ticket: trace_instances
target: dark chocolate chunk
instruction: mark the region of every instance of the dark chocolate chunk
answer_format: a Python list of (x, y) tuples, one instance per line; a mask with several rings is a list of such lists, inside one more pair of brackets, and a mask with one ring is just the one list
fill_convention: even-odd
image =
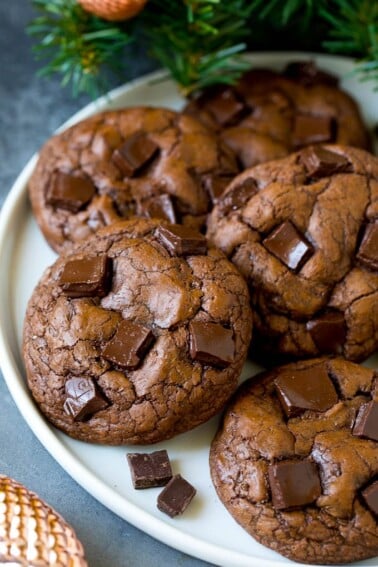
[(347, 158), (337, 153), (328, 150), (320, 146), (312, 146), (303, 150), (300, 155), (300, 161), (304, 166), (309, 177), (317, 179), (339, 173), (351, 171), (351, 165)]
[(92, 378), (87, 378), (81, 377), (79, 378), (70, 378), (65, 384), (66, 399), (63, 407), (65, 412), (69, 415), (76, 421), (82, 421), (99, 411), (109, 406), (108, 402), (99, 391)]
[(245, 205), (248, 200), (257, 192), (257, 186), (256, 182), (252, 179), (246, 179), (245, 181), (235, 187), (230, 191), (225, 194), (219, 203), (219, 209), (222, 214), (226, 215), (230, 212), (236, 210), (241, 207)]
[(158, 509), (171, 517), (174, 517), (183, 513), (190, 503), (196, 493), (196, 489), (188, 482), (178, 474), (171, 479), (163, 490), (159, 495), (157, 501), (157, 505)]
[(143, 326), (127, 320), (123, 320), (119, 325), (115, 334), (111, 340), (103, 347), (102, 352), (103, 357), (117, 365), (123, 368), (134, 369), (138, 366), (152, 344), (154, 340), (154, 336), (151, 330)]
[(59, 209), (67, 210), (73, 213), (77, 213), (81, 209), (92, 199), (96, 192), (96, 188), (90, 179), (85, 177), (81, 177), (58, 171), (53, 174), (46, 196), (46, 202), (54, 208)]
[(111, 259), (104, 254), (101, 255), (68, 261), (65, 265), (61, 274), (58, 282), (62, 289), (64, 294), (70, 297), (102, 297), (106, 295), (110, 287), (111, 281)]
[(131, 473), (133, 485), (135, 489), (140, 489), (161, 486), (165, 486), (172, 477), (172, 473), (170, 461), (166, 450), (160, 450), (150, 453), (128, 453), (127, 458)]
[(112, 160), (115, 164), (126, 177), (132, 177), (139, 173), (142, 167), (151, 162), (155, 157), (159, 151), (159, 147), (147, 135), (142, 132), (137, 132), (128, 138), (124, 144), (113, 152), (112, 156)]
[(227, 87), (218, 89), (212, 96), (205, 99), (205, 105), (206, 109), (213, 117), (220, 126), (224, 127), (234, 125), (249, 113), (249, 109), (232, 88)]
[(156, 236), (160, 243), (173, 255), (183, 256), (184, 255), (192, 255), (207, 254), (207, 240), (202, 234), (192, 228), (177, 224), (173, 224), (167, 227), (159, 226), (156, 232)]
[(301, 461), (287, 460), (270, 465), (268, 470), (269, 480), (272, 496), (272, 501), (274, 508), (278, 510), (287, 509), (304, 506), (313, 503), (321, 494), (321, 487), (319, 475), (316, 464), (309, 460), (305, 459)]
[(171, 223), (175, 223), (177, 220), (175, 211), (172, 199), (169, 194), (162, 194), (160, 195), (156, 195), (142, 201), (138, 205), (138, 215), (145, 216), (149, 218), (156, 218), (166, 220)]
[(290, 418), (299, 415), (307, 410), (312, 410), (322, 412), (326, 411), (338, 402), (338, 396), (334, 386), (328, 375), (325, 365), (283, 373), (274, 382), (279, 399), (286, 415)]
[(329, 117), (306, 114), (298, 114), (295, 118), (293, 132), (293, 144), (296, 149), (306, 145), (320, 143), (331, 142), (335, 139), (336, 129), (336, 124), (333, 118)]
[(378, 270), (378, 222), (370, 222), (366, 227), (362, 241), (357, 254), (357, 259), (362, 263), (369, 268), (374, 270)]
[(306, 86), (311, 86), (321, 84), (325, 84), (329, 86), (337, 87), (339, 81), (337, 77), (319, 69), (317, 67), (313, 61), (301, 61), (288, 64), (283, 74), (287, 77)]
[(216, 175), (208, 175), (204, 176), (203, 180), (203, 184), (205, 189), (209, 195), (213, 204), (217, 203), (222, 195), (224, 191), (231, 181), (232, 177)]
[(194, 321), (189, 324), (190, 342), (190, 355), (193, 360), (206, 364), (217, 366), (221, 368), (226, 368), (233, 362), (235, 353), (235, 345), (233, 339), (233, 334), (231, 330), (225, 328), (221, 325), (216, 323), (198, 322)]
[(263, 240), (262, 244), (268, 250), (289, 268), (295, 271), (300, 269), (313, 253), (313, 248), (290, 221), (286, 221), (277, 227)]
[(368, 403), (361, 406), (355, 421), (353, 429), (353, 435), (370, 439), (378, 442), (378, 402), (372, 401)]
[(378, 480), (377, 480), (364, 489), (361, 494), (365, 502), (371, 511), (376, 516), (378, 516)]
[(343, 350), (343, 346), (345, 342), (347, 331), (344, 316), (341, 312), (334, 311), (330, 311), (312, 320), (307, 322), (306, 327), (310, 334), (315, 344), (321, 353), (336, 354), (341, 354)]

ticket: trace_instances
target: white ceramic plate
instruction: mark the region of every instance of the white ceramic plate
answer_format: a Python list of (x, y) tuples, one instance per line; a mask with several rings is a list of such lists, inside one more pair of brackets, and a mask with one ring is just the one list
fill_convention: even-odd
[[(276, 567), (291, 562), (257, 543), (236, 524), (218, 500), (209, 475), (208, 460), (209, 445), (216, 428), (216, 419), (188, 433), (154, 447), (167, 449), (172, 460), (174, 472), (179, 472), (197, 488), (197, 496), (183, 516), (172, 520), (156, 509), (156, 498), (160, 488), (136, 492), (132, 487), (125, 457), (127, 447), (102, 447), (73, 440), (56, 430), (41, 417), (28, 392), (25, 382), (20, 347), (23, 319), (27, 301), (44, 269), (55, 260), (55, 255), (44, 241), (32, 216), (27, 197), (26, 185), (37, 160), (35, 156), (26, 166), (16, 181), (4, 205), (0, 220), (0, 361), (8, 387), (21, 413), (35, 434), (50, 453), (75, 480), (96, 498), (120, 516), (154, 537), (175, 548), (218, 565), (233, 567), (243, 566)], [(142, 104), (180, 109), (183, 103), (173, 82), (169, 80), (161, 80), (164, 75), (159, 71), (113, 91), (76, 114), (63, 128), (100, 110)], [(353, 65), (349, 59), (330, 56), (312, 56), (319, 66), (343, 77), (342, 86), (359, 101), (366, 121), (371, 126), (378, 122), (378, 98), (368, 83), (360, 83), (350, 75)], [(289, 61), (310, 58), (294, 53), (252, 55), (254, 65), (280, 69)], [(258, 371), (258, 367), (248, 362), (243, 373), (243, 379)], [(376, 558), (360, 563), (360, 565), (377, 565)], [(369, 364), (378, 365), (378, 358), (369, 360)], [(134, 451), (139, 449), (134, 446), (130, 450)]]

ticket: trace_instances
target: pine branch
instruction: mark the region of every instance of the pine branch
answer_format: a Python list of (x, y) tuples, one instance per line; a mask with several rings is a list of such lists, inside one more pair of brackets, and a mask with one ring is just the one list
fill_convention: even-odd
[(354, 56), (358, 58), (356, 71), (362, 80), (369, 80), (374, 81), (374, 89), (378, 91), (378, 2), (369, 0), (333, 0), (321, 9), (321, 14), (330, 26), (329, 39), (323, 43), (326, 49), (332, 52)]
[(246, 23), (251, 10), (249, 0), (150, 0), (141, 16), (150, 47), (151, 55), (170, 71), (173, 77), (179, 84), (184, 94), (218, 83), (231, 84), (250, 66), (238, 56), (246, 48), (243, 40), (250, 32)]
[(123, 49), (132, 39), (132, 35), (126, 31), (119, 25), (102, 20), (85, 12), (75, 0), (33, 0), (33, 5), (41, 14), (27, 28), (29, 34), (39, 39), (40, 43), (33, 48), (39, 59), (49, 59), (47, 65), (40, 71), (40, 75), (49, 75), (57, 73), (62, 75), (62, 86), (71, 83), (74, 96), (85, 91), (94, 97), (106, 89), (106, 82), (103, 71), (106, 67), (118, 75), (122, 69), (120, 54)]

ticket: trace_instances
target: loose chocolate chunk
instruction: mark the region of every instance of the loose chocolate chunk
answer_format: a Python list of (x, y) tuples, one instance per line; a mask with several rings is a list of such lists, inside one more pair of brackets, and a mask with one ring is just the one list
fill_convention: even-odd
[(70, 297), (102, 297), (106, 295), (110, 287), (111, 281), (111, 259), (104, 254), (102, 255), (68, 261), (65, 265), (61, 274), (58, 282), (62, 289), (64, 294)]
[(306, 145), (318, 143), (331, 142), (334, 140), (336, 131), (336, 122), (330, 117), (302, 114), (300, 114), (295, 117), (293, 132), (293, 144), (296, 149)]
[(284, 373), (277, 378), (274, 383), (280, 401), (286, 415), (290, 418), (299, 415), (307, 410), (312, 410), (322, 412), (326, 411), (338, 402), (338, 396), (334, 386), (328, 375), (325, 365), (322, 365), (311, 368)]
[(270, 251), (275, 256), (284, 264), (289, 268), (295, 271), (300, 269), (313, 253), (313, 248), (304, 238), (290, 221), (286, 221), (277, 227), (264, 239), (262, 243), (266, 249)]
[(223, 127), (234, 125), (249, 113), (249, 109), (232, 88), (225, 88), (217, 89), (217, 92), (213, 96), (206, 99), (206, 109), (214, 118), (219, 125)]
[(269, 480), (272, 496), (272, 501), (274, 508), (278, 510), (287, 509), (304, 506), (313, 503), (321, 494), (321, 487), (319, 475), (317, 467), (315, 463), (306, 459), (301, 461), (287, 460), (270, 465), (268, 470)]
[(235, 345), (233, 339), (233, 334), (231, 330), (225, 328), (221, 325), (216, 323), (198, 322), (194, 321), (189, 324), (190, 342), (190, 355), (193, 360), (222, 368), (226, 368), (233, 362), (235, 353)]
[(183, 513), (190, 503), (196, 493), (196, 489), (188, 482), (178, 474), (171, 479), (163, 490), (159, 495), (157, 501), (157, 505), (158, 509), (171, 517), (174, 517)]
[(111, 340), (106, 344), (102, 350), (103, 357), (121, 367), (129, 369), (134, 369), (138, 366), (152, 344), (154, 340), (154, 336), (151, 330), (143, 326), (127, 320), (123, 320), (119, 325), (115, 334)]
[(366, 227), (362, 241), (357, 254), (357, 259), (362, 263), (369, 268), (374, 270), (378, 270), (378, 222), (370, 222)]
[(250, 198), (257, 192), (257, 186), (256, 182), (252, 179), (248, 179), (238, 185), (224, 195), (224, 197), (220, 200), (219, 205), (220, 212), (225, 215), (232, 211), (236, 210), (241, 207), (245, 205)]
[(300, 162), (304, 165), (309, 177), (317, 179), (339, 173), (351, 171), (351, 165), (347, 158), (342, 155), (328, 150), (320, 146), (312, 146), (303, 150), (300, 155)]
[(284, 72), (284, 76), (294, 80), (306, 86), (310, 86), (320, 84), (325, 84), (330, 86), (337, 87), (339, 81), (337, 77), (319, 69), (317, 67), (313, 61), (300, 61), (288, 64)]
[(212, 175), (208, 175), (204, 176), (203, 180), (203, 184), (205, 189), (209, 195), (213, 204), (218, 203), (219, 199), (230, 182), (233, 178), (228, 176)]
[(334, 311), (330, 311), (306, 323), (306, 328), (309, 332), (315, 344), (321, 353), (336, 354), (341, 354), (343, 350), (343, 346), (345, 342), (347, 331), (343, 314), (340, 312)]
[(73, 213), (77, 213), (81, 209), (92, 199), (96, 192), (95, 186), (89, 178), (85, 178), (62, 172), (56, 171), (53, 175), (46, 196), (46, 202), (54, 208), (59, 209), (67, 210)]
[(377, 480), (364, 489), (361, 494), (367, 505), (372, 512), (378, 517), (378, 480)]
[(171, 197), (167, 194), (163, 194), (159, 195), (156, 195), (140, 202), (138, 206), (138, 214), (150, 218), (156, 218), (166, 220), (171, 223), (175, 223), (177, 219), (173, 203)]
[(159, 151), (159, 147), (147, 135), (142, 132), (137, 132), (128, 138), (124, 144), (113, 152), (112, 160), (115, 164), (126, 177), (133, 177), (140, 171), (142, 167), (146, 165), (152, 161)]
[(197, 231), (191, 228), (181, 225), (173, 224), (167, 227), (159, 226), (156, 232), (156, 236), (160, 243), (173, 255), (183, 256), (184, 255), (198, 255), (207, 253), (207, 242), (205, 237)]
[(128, 453), (127, 458), (131, 473), (133, 485), (135, 489), (140, 489), (161, 486), (165, 486), (172, 477), (172, 473), (170, 461), (166, 450), (160, 450), (152, 453)]
[(109, 406), (108, 402), (103, 396), (94, 382), (92, 378), (70, 378), (65, 384), (66, 399), (63, 406), (65, 412), (69, 415), (76, 421), (82, 421), (99, 411)]
[(378, 442), (378, 402), (372, 401), (368, 403), (361, 406), (355, 421), (353, 431), (353, 435), (370, 439)]

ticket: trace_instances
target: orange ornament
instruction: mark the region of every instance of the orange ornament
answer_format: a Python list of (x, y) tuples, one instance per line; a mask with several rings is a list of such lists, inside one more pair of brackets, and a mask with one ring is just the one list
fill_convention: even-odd
[(86, 11), (106, 20), (113, 21), (122, 21), (133, 17), (139, 13), (144, 7), (147, 1), (148, 0), (78, 0), (78, 2), (82, 7)]

